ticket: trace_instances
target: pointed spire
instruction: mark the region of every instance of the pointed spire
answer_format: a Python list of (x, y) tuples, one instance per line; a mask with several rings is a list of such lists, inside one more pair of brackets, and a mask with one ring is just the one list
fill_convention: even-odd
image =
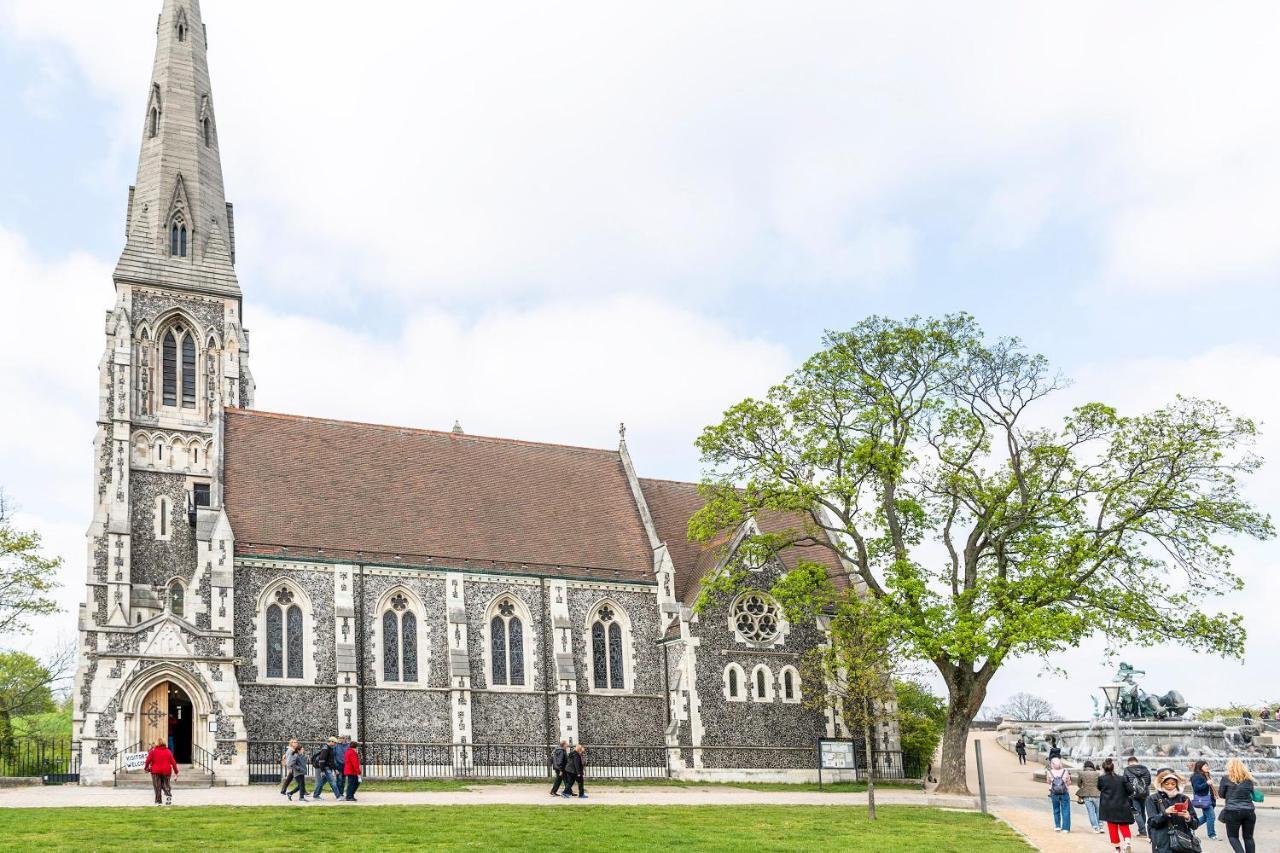
[(129, 277), (161, 280), (167, 285), (238, 291), (233, 265), (234, 247), (229, 244), (234, 233), (224, 192), (217, 128), (207, 56), (206, 34), (198, 0), (164, 0), (158, 22), (155, 58), (142, 125), (142, 139), (136, 185), (131, 191), (128, 240), (117, 271)]

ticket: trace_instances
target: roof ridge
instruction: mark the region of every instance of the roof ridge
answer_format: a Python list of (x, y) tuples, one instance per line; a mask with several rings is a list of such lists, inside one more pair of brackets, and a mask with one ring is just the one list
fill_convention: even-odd
[(663, 483), (675, 485), (692, 486), (697, 487), (701, 485), (700, 483), (682, 480), (676, 480), (663, 478), (645, 477), (639, 477), (640, 481), (645, 481), (657, 483)]
[(615, 449), (589, 447), (550, 442), (462, 433), (440, 430), (384, 424), (274, 412), (262, 410), (231, 407), (226, 407), (224, 411), (229, 414), (262, 417), (279, 420), (298, 421), (341, 426), (350, 426), (395, 432), (448, 438), (452, 440), (468, 440), (535, 447), (545, 447), (584, 452), (612, 457), (618, 456), (619, 452)]

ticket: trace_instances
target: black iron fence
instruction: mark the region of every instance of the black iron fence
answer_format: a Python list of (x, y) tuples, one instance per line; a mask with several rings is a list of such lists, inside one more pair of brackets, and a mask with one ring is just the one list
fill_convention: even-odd
[(40, 777), (45, 784), (58, 784), (78, 781), (80, 765), (79, 748), (70, 739), (60, 740), (18, 739), (0, 742), (0, 777), (11, 778), (29, 778)]

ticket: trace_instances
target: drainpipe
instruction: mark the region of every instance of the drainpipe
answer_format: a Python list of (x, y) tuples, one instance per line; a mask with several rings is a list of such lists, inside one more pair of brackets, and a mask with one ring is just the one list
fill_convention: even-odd
[(363, 747), (365, 739), (365, 722), (367, 711), (365, 688), (365, 661), (364, 657), (365, 641), (364, 616), (364, 564), (360, 562), (357, 566), (358, 572), (358, 579), (356, 603), (357, 663), (357, 684), (358, 706), (357, 723), (358, 735), (357, 739)]

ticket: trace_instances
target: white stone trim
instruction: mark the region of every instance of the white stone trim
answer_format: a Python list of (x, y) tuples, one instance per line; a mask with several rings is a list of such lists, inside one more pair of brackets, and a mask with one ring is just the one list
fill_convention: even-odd
[[(774, 690), (773, 675), (769, 667), (764, 664), (758, 664), (752, 669), (750, 683), (750, 691), (751, 701), (759, 703), (771, 703), (774, 699)], [(761, 696), (759, 688), (763, 682), (764, 692)]]
[[(748, 700), (752, 689), (747, 679), (746, 673), (741, 666), (736, 663), (731, 662), (726, 665), (722, 675), (722, 685), (723, 695), (726, 701), (735, 702), (743, 702)], [(736, 695), (731, 691), (730, 678), (730, 672), (737, 673), (737, 688)]]
[[(486, 689), (497, 692), (534, 692), (534, 685), (537, 673), (534, 668), (533, 629), (534, 624), (528, 607), (521, 597), (512, 592), (503, 591), (493, 597), (484, 609), (484, 619), (481, 629), (483, 643), (482, 654)], [(493, 684), (491, 621), (498, 613), (498, 605), (507, 599), (514, 605), (515, 615), (521, 621), (523, 670), (525, 683), (521, 685), (497, 685)], [(508, 632), (507, 643), (508, 655), (510, 647), (510, 637)], [(510, 679), (510, 668), (508, 664), (508, 682)]]
[[(377, 687), (391, 689), (420, 689), (426, 686), (430, 670), (429, 664), (430, 640), (424, 605), (416, 594), (406, 586), (397, 585), (390, 588), (382, 595), (373, 611), (374, 623), (374, 641), (375, 683)], [(405, 613), (412, 612), (416, 621), (415, 631), (418, 656), (418, 668), (416, 680), (411, 682), (401, 681), (385, 681), (383, 618), (387, 611), (395, 612), (391, 606), (391, 599), (398, 594), (404, 596), (407, 601)], [(397, 630), (402, 630), (403, 613), (397, 613)], [(401, 649), (401, 658), (403, 661), (403, 649)]]
[[(778, 689), (777, 696), (782, 702), (790, 704), (799, 704), (803, 701), (802, 684), (799, 672), (793, 665), (785, 665), (778, 671)], [(788, 699), (786, 688), (786, 678), (789, 673), (792, 678), (792, 696)]]
[[(288, 577), (278, 576), (265, 585), (258, 595), (255, 605), (255, 624), (256, 628), (255, 657), (258, 684), (289, 684), (296, 685), (313, 684), (316, 678), (314, 649), (318, 633), (314, 621), (314, 612), (310, 599), (300, 585)], [(282, 608), (282, 631), (284, 635), (284, 677), (268, 677), (267, 672), (267, 611), (269, 606), (275, 603), (275, 592), (283, 586), (288, 588), (295, 596), (291, 604), (297, 605), (302, 612), (303, 678), (288, 678), (288, 652), (287, 607)]]
[[(587, 688), (589, 693), (600, 695), (626, 695), (634, 692), (636, 662), (632, 641), (632, 622), (626, 610), (614, 598), (605, 598), (598, 601), (588, 609), (583, 631), (584, 661)], [(621, 631), (624, 684), (623, 688), (601, 687), (595, 686), (594, 673), (595, 656), (592, 629), (601, 608), (607, 605), (614, 611), (613, 621), (619, 625)], [(605, 641), (606, 667), (608, 654), (608, 631), (606, 626)]]

